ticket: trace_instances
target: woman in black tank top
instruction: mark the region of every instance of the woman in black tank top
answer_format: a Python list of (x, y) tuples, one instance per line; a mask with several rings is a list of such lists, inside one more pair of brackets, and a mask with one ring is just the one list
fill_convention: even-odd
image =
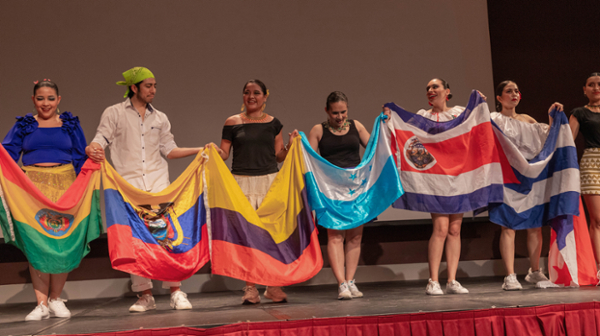
[[(361, 144), (365, 148), (371, 135), (360, 122), (348, 119), (348, 98), (341, 92), (335, 91), (328, 96), (325, 110), (327, 114), (327, 120), (314, 126), (309, 133), (308, 140), (312, 148), (319, 151), (320, 155), (331, 163), (342, 168), (350, 168), (358, 166), (361, 160), (359, 152)], [(328, 229), (328, 243), (327, 250), (332, 270), (338, 282), (338, 299), (349, 299), (363, 296), (354, 283), (354, 276), (359, 262), (363, 226), (352, 229), (341, 231)], [(344, 252), (344, 238), (346, 242), (346, 248)]]

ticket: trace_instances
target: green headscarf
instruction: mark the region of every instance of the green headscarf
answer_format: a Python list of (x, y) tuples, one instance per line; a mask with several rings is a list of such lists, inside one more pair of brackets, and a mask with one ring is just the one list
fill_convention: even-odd
[(128, 70), (123, 73), (123, 78), (124, 76), (125, 81), (120, 81), (115, 84), (119, 85), (128, 86), (128, 89), (123, 97), (126, 99), (130, 91), (129, 92), (129, 87), (144, 80), (148, 78), (154, 78), (153, 73), (148, 69), (144, 67), (135, 67)]

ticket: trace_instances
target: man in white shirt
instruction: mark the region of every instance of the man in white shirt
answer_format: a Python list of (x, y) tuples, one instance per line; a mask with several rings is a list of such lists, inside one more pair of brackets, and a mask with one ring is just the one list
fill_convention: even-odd
[[(177, 147), (170, 129), (171, 125), (166, 115), (154, 108), (151, 104), (156, 93), (156, 81), (153, 74), (147, 68), (135, 67), (123, 73), (125, 80), (116, 84), (128, 86), (125, 101), (109, 107), (103, 112), (96, 134), (90, 145), (86, 147), (86, 153), (93, 161), (100, 162), (105, 159), (104, 147), (109, 146), (114, 167), (119, 174), (132, 185), (142, 190), (155, 193), (164, 190), (170, 183), (166, 158), (171, 159), (184, 157), (197, 154), (203, 148), (183, 148)], [(129, 308), (130, 312), (142, 312), (157, 308), (151, 290), (153, 286), (151, 280), (131, 273), (132, 287), (133, 292), (143, 292), (138, 301)], [(163, 282), (163, 288), (171, 288), (171, 307), (175, 309), (191, 309), (192, 307), (185, 293), (180, 290), (181, 282)]]

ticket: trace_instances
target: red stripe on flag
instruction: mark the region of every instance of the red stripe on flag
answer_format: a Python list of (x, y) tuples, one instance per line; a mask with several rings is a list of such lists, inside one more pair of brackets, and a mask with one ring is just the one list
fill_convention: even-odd
[(55, 205), (44, 195), (34, 185), (8, 153), (3, 146), (0, 146), (0, 164), (4, 178), (25, 191), (40, 202), (59, 211), (67, 211), (77, 205), (82, 196), (85, 191), (93, 172), (100, 169), (100, 165), (95, 163), (88, 158), (80, 173), (75, 181)]
[(407, 163), (404, 154), (405, 150), (404, 148), (405, 144), (410, 138), (414, 136), (413, 132), (400, 130), (396, 130), (396, 136), (398, 140), (399, 148), (402, 153), (400, 156), (402, 163), (400, 168), (404, 171), (415, 172), (429, 174), (437, 174), (455, 176), (477, 169), (487, 164), (499, 162), (499, 158), (498, 153), (494, 149), (495, 140), (490, 123), (483, 123), (472, 128), (469, 133), (459, 135), (453, 138), (434, 143), (424, 143), (423, 145), (432, 156), (436, 159), (437, 163), (432, 167), (424, 171), (416, 169)]
[(203, 239), (198, 244), (188, 251), (184, 253), (169, 253), (158, 244), (148, 244), (132, 236), (131, 229), (128, 225), (114, 224), (109, 227), (107, 231), (108, 235), (109, 252), (112, 268), (128, 273), (134, 274), (155, 280), (168, 281), (173, 281), (173, 282), (185, 280), (193, 275), (210, 260), (208, 245), (208, 236), (207, 225), (203, 225), (201, 235)]
[(212, 271), (213, 273), (263, 285), (274, 286), (286, 286), (305, 281), (311, 278), (321, 270), (323, 263), (322, 256), (319, 243), (316, 228), (311, 235), (311, 242), (300, 257), (294, 262), (289, 264), (285, 264), (258, 250), (222, 241), (212, 240)]

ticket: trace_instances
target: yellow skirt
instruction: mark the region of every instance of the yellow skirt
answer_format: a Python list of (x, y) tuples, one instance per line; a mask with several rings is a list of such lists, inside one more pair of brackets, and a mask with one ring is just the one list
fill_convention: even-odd
[(584, 150), (584, 153), (580, 162), (581, 190), (581, 194), (600, 194), (600, 148), (588, 148)]
[(66, 164), (52, 167), (28, 166), (23, 166), (22, 168), (25, 173), (37, 188), (47, 197), (53, 202), (57, 202), (60, 198), (76, 179), (76, 174), (72, 164)]

